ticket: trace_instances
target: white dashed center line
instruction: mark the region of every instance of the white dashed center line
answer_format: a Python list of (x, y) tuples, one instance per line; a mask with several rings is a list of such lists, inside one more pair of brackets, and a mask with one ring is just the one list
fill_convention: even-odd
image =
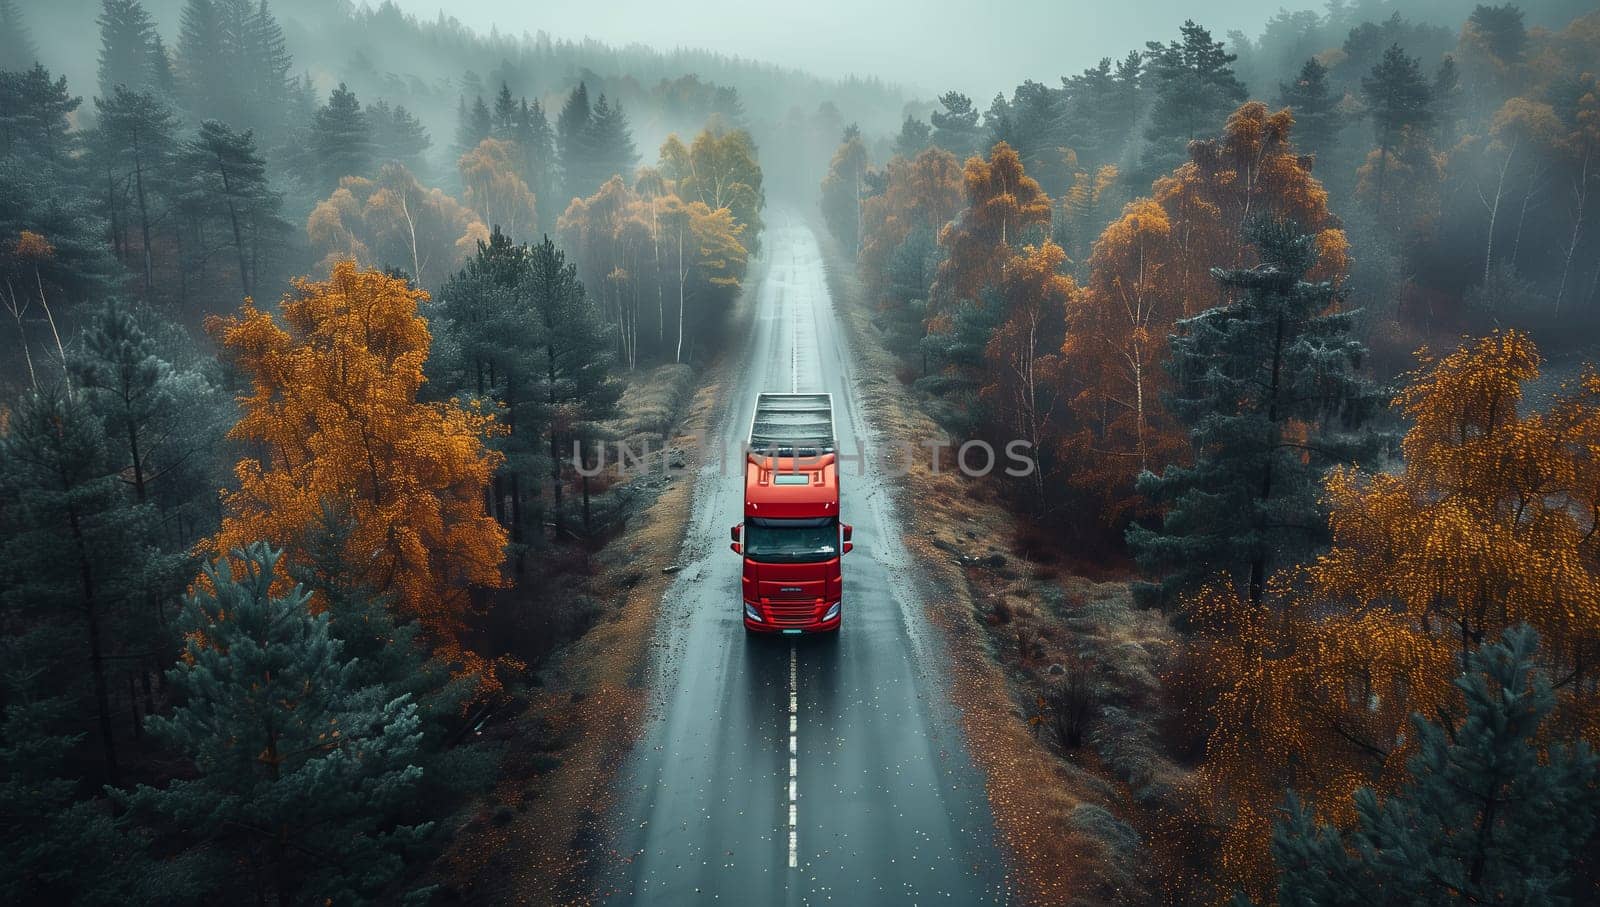
[(797, 682), (797, 654), (795, 645), (791, 642), (789, 665), (789, 766), (788, 789), (789, 800), (788, 813), (788, 867), (797, 868), (798, 845), (797, 836), (797, 737), (798, 715)]

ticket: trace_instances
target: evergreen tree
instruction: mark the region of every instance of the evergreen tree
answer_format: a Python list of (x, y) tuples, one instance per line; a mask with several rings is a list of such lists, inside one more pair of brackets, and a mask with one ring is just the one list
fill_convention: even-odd
[(101, 33), (98, 74), (100, 98), (110, 98), (118, 85), (137, 91), (150, 87), (155, 72), (152, 62), (156, 46), (156, 31), (151, 18), (138, 0), (103, 0), (101, 12), (97, 20)]
[(91, 143), (102, 171), (127, 184), (128, 193), (114, 193), (110, 200), (114, 228), (119, 219), (120, 198), (131, 198), (139, 230), (139, 253), (145, 298), (149, 298), (154, 286), (154, 245), (153, 228), (159, 213), (157, 206), (171, 189), (173, 156), (176, 150), (176, 116), (156, 95), (147, 91), (134, 91), (118, 84), (108, 99), (95, 98), (99, 122)]
[(491, 133), (492, 137), (504, 140), (514, 140), (518, 126), (520, 109), (517, 100), (512, 94), (507, 83), (503, 82), (496, 96), (492, 112)]
[(149, 59), (149, 70), (148, 85), (166, 104), (173, 105), (179, 102), (178, 84), (177, 77), (172, 58), (160, 34), (156, 33), (152, 37)]
[(1351, 337), (1352, 314), (1334, 311), (1341, 292), (1329, 283), (1309, 283), (1303, 279), (1317, 259), (1314, 238), (1285, 223), (1262, 220), (1249, 228), (1263, 264), (1251, 269), (1211, 271), (1232, 300), (1176, 324), (1168, 367), (1176, 386), (1167, 406), (1188, 429), (1196, 459), (1193, 466), (1168, 465), (1161, 476), (1146, 472), (1138, 480), (1139, 491), (1168, 508), (1160, 530), (1133, 525), (1126, 536), (1136, 558), (1146, 570), (1171, 569), (1164, 592), (1182, 591), (1222, 572), (1246, 583), (1244, 592), (1252, 603), (1260, 602), (1269, 572), (1312, 549), (1327, 532), (1320, 498), (1323, 471), (1377, 450), (1378, 436), (1361, 428), (1374, 398), (1356, 373), (1365, 349)]
[(86, 402), (59, 384), (26, 395), (11, 416), (8, 432), (0, 437), (0, 460), (7, 464), (0, 481), (7, 504), (8, 531), (0, 546), (8, 580), (2, 599), (11, 625), (29, 626), (39, 637), (49, 633), (49, 660), (31, 665), (41, 690), (70, 691), (77, 714), (93, 715), (101, 782), (115, 786), (121, 781), (111, 679), (113, 660), (131, 645), (135, 652), (159, 639), (158, 615), (145, 609), (151, 575), (170, 576), (172, 564), (161, 564), (141, 542), (148, 530), (148, 510), (133, 505), (108, 459), (103, 429)]
[(563, 465), (571, 459), (571, 441), (590, 431), (594, 422), (610, 417), (620, 396), (620, 386), (611, 373), (614, 343), (609, 326), (578, 280), (576, 266), (569, 262), (548, 236), (529, 249), (529, 273), (521, 288), (526, 307), (537, 322), (541, 338), (535, 354), (534, 397), (541, 404), (535, 415), (548, 429), (553, 495), (553, 521), (558, 538), (565, 530), (562, 507)]
[(506, 457), (489, 491), (491, 512), (508, 529), (513, 545), (519, 546), (517, 565), (521, 566), (520, 548), (534, 541), (527, 529), (543, 522), (537, 514), (524, 514), (524, 499), (535, 490), (547, 450), (543, 448), (545, 426), (540, 418), (540, 407), (549, 405), (548, 396), (538, 397), (540, 363), (535, 353), (541, 349), (542, 321), (528, 317), (522, 290), (532, 273), (532, 253), (495, 227), (487, 243), (479, 242), (476, 255), (438, 291), (430, 319), (438, 341), (429, 363), (430, 383), (445, 395), (489, 401), (498, 411), (497, 419), (508, 429), (495, 444)]
[(1290, 795), (1286, 819), (1275, 828), (1272, 851), (1281, 870), (1277, 900), (1286, 907), (1361, 907), (1377, 904), (1443, 905), (1474, 904), (1567, 905), (1566, 886), (1600, 816), (1600, 762), (1587, 743), (1539, 745), (1556, 700), (1538, 659), (1538, 633), (1524, 625), (1507, 630), (1501, 640), (1469, 654), (1467, 672), (1453, 682), (1465, 700), (1465, 717), (1456, 726), (1444, 726), (1413, 716), (1419, 743), (1405, 785), (1383, 802), (1369, 787), (1355, 793), (1356, 827), (1347, 834), (1318, 822), (1315, 812)]
[(931, 144), (932, 129), (929, 124), (909, 114), (902, 123), (902, 128), (895, 142), (893, 153), (909, 161)]
[(476, 95), (470, 106), (463, 97), (458, 112), (458, 124), (456, 138), (456, 154), (464, 154), (474, 149), (485, 139), (491, 137), (493, 129), (493, 115), (481, 95)]
[(1392, 44), (1384, 53), (1381, 60), (1361, 82), (1362, 92), (1372, 119), (1376, 143), (1380, 153), (1376, 199), (1383, 199), (1388, 160), (1408, 129), (1425, 128), (1432, 124), (1431, 92), (1417, 60), (1407, 55), (1399, 44)]
[(319, 190), (324, 193), (331, 192), (344, 176), (368, 176), (373, 169), (375, 150), (372, 137), (372, 129), (354, 93), (342, 82), (330, 95), (328, 102), (318, 110), (312, 124), (311, 141), (320, 180)]
[(1497, 59), (1507, 64), (1521, 63), (1527, 43), (1527, 33), (1522, 9), (1512, 2), (1499, 5), (1477, 4), (1468, 19), (1469, 26)]
[(520, 158), (520, 176), (535, 194), (540, 223), (547, 228), (553, 227), (557, 216), (562, 212), (558, 197), (555, 137), (544, 109), (537, 99), (530, 103), (525, 98), (521, 103), (515, 139)]
[(1295, 81), (1288, 83), (1279, 83), (1278, 105), (1290, 107), (1294, 117), (1296, 143), (1324, 158), (1331, 150), (1335, 139), (1342, 125), (1342, 117), (1337, 108), (1339, 99), (1332, 94), (1327, 79), (1328, 69), (1313, 57), (1305, 61)]
[(1430, 98), (1437, 126), (1436, 147), (1443, 149), (1452, 149), (1457, 141), (1460, 98), (1460, 70), (1452, 56), (1446, 55), (1436, 68), (1430, 88)]
[(52, 164), (62, 164), (73, 147), (73, 138), (68, 118), (81, 104), (82, 98), (69, 94), (65, 75), (53, 80), (42, 64), (37, 63), (23, 72), (0, 71), (0, 154), (35, 159)]
[(956, 91), (950, 91), (940, 96), (939, 100), (944, 109), (933, 111), (930, 116), (933, 144), (950, 152), (960, 160), (979, 151), (979, 114), (968, 96)]
[(243, 5), (240, 46), (249, 65), (243, 81), (246, 104), (259, 110), (258, 117), (247, 121), (261, 127), (276, 126), (286, 112), (290, 83), (289, 73), (293, 63), (282, 28), (271, 12), (267, 0), (258, 0), (252, 9), (247, 0), (232, 0)]
[(631, 182), (639, 157), (626, 116), (620, 104), (611, 103), (602, 93), (592, 111), (587, 144), (590, 150), (589, 165), (589, 189), (596, 187), (614, 175), (621, 176), (625, 182)]
[(167, 819), (175, 831), (209, 843), (208, 851), (224, 864), (244, 865), (248, 871), (229, 886), (252, 892), (256, 901), (355, 903), (371, 897), (402, 870), (402, 852), (425, 839), (431, 825), (403, 823), (423, 772), (415, 763), (421, 736), (416, 704), (378, 684), (360, 685), (360, 666), (331, 634), (328, 613), (312, 615), (300, 586), (281, 598), (271, 591), (279, 554), (258, 543), (210, 566), (186, 604), (186, 654), (167, 675), (181, 702), (170, 716), (152, 717), (147, 723), (154, 736), (193, 759), (196, 775), (158, 789), (143, 785), (122, 799), (138, 814)]
[(225, 397), (199, 364), (176, 366), (172, 358), (183, 353), (178, 342), (189, 343), (182, 330), (154, 313), (111, 300), (91, 316), (71, 352), (68, 364), (74, 383), (105, 428), (110, 469), (128, 485), (136, 502), (153, 504), (162, 516), (163, 534), (147, 540), (167, 551), (183, 551), (208, 529), (196, 517), (215, 513), (210, 490), (221, 467), (213, 460), (222, 449), (230, 415)]
[(0, 0), (0, 70), (22, 70), (38, 62), (38, 52), (29, 30), (15, 4), (15, 0)]
[(176, 49), (179, 68), (179, 81), (189, 114), (197, 120), (214, 119), (237, 122), (239, 113), (232, 101), (230, 89), (241, 61), (236, 56), (237, 49), (229, 38), (219, 6), (219, 0), (186, 0), (180, 19), (180, 30)]
[(216, 121), (206, 121), (182, 153), (190, 206), (209, 220), (220, 221), (235, 250), (241, 290), (244, 296), (254, 296), (263, 254), (269, 243), (287, 234), (291, 228), (281, 216), (282, 196), (274, 191), (267, 176), (265, 160), (257, 151), (253, 133), (235, 131)]
[(379, 162), (398, 162), (414, 173), (426, 172), (426, 164), (424, 156), (433, 143), (425, 126), (403, 105), (390, 106), (386, 101), (380, 100), (366, 107), (366, 115), (373, 132), (373, 141)]
[(96, 315), (83, 334), (81, 348), (75, 349), (71, 367), (93, 410), (101, 417), (108, 436), (108, 445), (121, 448), (121, 455), (108, 457), (109, 462), (122, 464), (114, 472), (128, 471), (137, 503), (147, 502), (151, 448), (158, 442), (149, 436), (163, 431), (154, 424), (173, 415), (173, 400), (169, 383), (171, 367), (157, 355), (153, 340), (144, 333), (130, 312), (113, 302)]
[(1170, 171), (1185, 160), (1188, 142), (1211, 132), (1246, 98), (1247, 92), (1230, 67), (1237, 57), (1225, 51), (1223, 42), (1213, 40), (1209, 31), (1189, 19), (1181, 28), (1182, 40), (1166, 43), (1148, 42), (1145, 57), (1145, 76), (1152, 80), (1155, 99), (1146, 136), (1148, 145), (1141, 160), (1138, 182), (1148, 182)]
[(560, 159), (565, 198), (585, 198), (594, 188), (589, 182), (591, 171), (588, 164), (591, 155), (592, 117), (586, 85), (581, 81), (565, 101), (556, 121), (556, 141)]

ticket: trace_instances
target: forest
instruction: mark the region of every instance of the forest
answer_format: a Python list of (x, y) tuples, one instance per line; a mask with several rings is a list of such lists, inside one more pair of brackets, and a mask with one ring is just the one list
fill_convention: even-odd
[(1600, 331), (1600, 232), (1594, 229), (1600, 155), (1600, 16), (1540, 8), (1542, 27), (1515, 4), (1477, 5), (1453, 23), (1420, 6), (1330, 3), (1324, 12), (1279, 12), (1258, 37), (1215, 36), (1198, 22), (1054, 83), (1027, 81), (983, 107), (956, 89), (905, 122), (886, 150), (847, 130), (818, 189), (823, 217), (857, 271), (903, 381), (954, 440), (1030, 441), (1039, 472), (989, 483), (1022, 527), (1017, 550), (1055, 571), (1129, 579), (1129, 603), (1161, 617), (1137, 639), (1083, 632), (1090, 620), (1056, 606), (1010, 604), (1029, 584), (997, 582), (985, 617), (993, 644), (1022, 679), (1013, 691), (1059, 758), (1129, 788), (1070, 844), (1111, 865), (1090, 880), (1110, 902), (1218, 903), (1232, 896), (1285, 904), (1587, 902), (1595, 897), (1596, 647), (1600, 642), (1600, 376), (1593, 365)]
[[(1438, 0), (1330, 0), (1321, 10), (1277, 11), (1256, 34), (1209, 32), (1203, 7), (1074, 74), (1043, 73), (984, 104), (957, 85), (931, 99), (876, 79), (812, 74), (716, 53), (494, 32), (348, 0), (0, 0), (0, 797), (0, 898), (12, 903), (461, 902), (540, 789), (583, 749), (570, 742), (627, 723), (563, 682), (640, 578), (616, 551), (664, 487), (578, 469), (619, 440), (666, 446), (738, 333), (774, 203), (815, 218), (895, 366), (891, 380), (957, 445), (1026, 440), (1038, 466), (1028, 476), (970, 479), (961, 492), (1002, 511), (1028, 575), (1017, 581), (971, 568), (988, 655), (1004, 667), (1019, 726), (1079, 808), (1015, 850), (1020, 901), (1147, 904), (1586, 903), (1600, 890), (1600, 370), (1600, 13), (1581, 1), (1467, 6)], [(558, 830), (563, 885), (590, 872), (591, 831)], [(520, 893), (538, 902), (588, 901), (565, 888)]]

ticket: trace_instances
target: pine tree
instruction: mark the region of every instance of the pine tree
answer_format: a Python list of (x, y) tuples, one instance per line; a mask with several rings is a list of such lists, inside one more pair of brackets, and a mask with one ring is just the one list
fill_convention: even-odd
[(1452, 55), (1446, 55), (1436, 68), (1430, 88), (1430, 95), (1435, 119), (1437, 123), (1436, 147), (1443, 149), (1453, 149), (1458, 137), (1458, 123), (1460, 99), (1460, 71)]
[(149, 70), (148, 85), (167, 105), (176, 105), (180, 100), (176, 70), (171, 55), (159, 33), (155, 33), (152, 38), (149, 57)]
[(1342, 125), (1342, 117), (1337, 108), (1339, 99), (1331, 93), (1327, 80), (1328, 70), (1316, 58), (1310, 58), (1305, 61), (1296, 79), (1289, 83), (1279, 83), (1278, 104), (1290, 108), (1294, 118), (1297, 144), (1323, 158), (1331, 151), (1335, 139)]
[(102, 9), (97, 21), (101, 31), (101, 44), (98, 73), (100, 97), (109, 99), (118, 85), (136, 91), (150, 87), (155, 73), (151, 65), (156, 39), (155, 25), (139, 0), (103, 0)]
[(468, 152), (475, 148), (485, 139), (490, 137), (492, 129), (492, 116), (482, 98), (479, 94), (470, 105), (464, 95), (459, 99), (454, 151), (457, 156)]
[(903, 122), (901, 130), (895, 141), (894, 153), (907, 160), (912, 159), (931, 144), (932, 129), (929, 124), (913, 116), (908, 115)]
[(1469, 655), (1467, 672), (1453, 682), (1466, 702), (1465, 716), (1456, 726), (1442, 726), (1415, 714), (1412, 722), (1420, 742), (1404, 788), (1383, 801), (1368, 787), (1355, 792), (1356, 827), (1346, 834), (1318, 822), (1315, 812), (1290, 795), (1286, 818), (1275, 827), (1272, 850), (1281, 872), (1277, 900), (1286, 907), (1367, 907), (1374, 904), (1568, 904), (1567, 885), (1600, 816), (1600, 760), (1586, 743), (1540, 745), (1555, 700), (1538, 655), (1538, 633), (1523, 624), (1507, 630), (1500, 640)]
[(256, 149), (253, 133), (235, 131), (216, 121), (205, 121), (194, 139), (185, 146), (181, 157), (188, 183), (186, 188), (192, 207), (219, 221), (234, 245), (242, 295), (254, 296), (263, 252), (268, 243), (289, 232), (289, 224), (281, 217), (282, 197), (272, 187), (266, 173), (266, 162)]
[(0, 0), (0, 70), (22, 70), (38, 62), (38, 51), (27, 26), (15, 4), (15, 0)]
[(187, 601), (185, 655), (167, 675), (182, 704), (169, 715), (149, 719), (150, 731), (176, 751), (192, 757), (196, 775), (158, 789), (143, 785), (123, 798), (136, 814), (168, 820), (174, 831), (206, 842), (223, 865), (236, 862), (249, 869), (237, 887), (278, 903), (364, 901), (401, 871), (403, 851), (425, 839), (431, 823), (406, 823), (423, 771), (415, 764), (421, 736), (416, 704), (378, 684), (360, 685), (357, 664), (330, 633), (328, 614), (313, 614), (300, 587), (281, 597), (272, 591), (279, 554), (258, 543), (212, 565)]
[(1389, 158), (1408, 130), (1425, 128), (1432, 124), (1431, 92), (1417, 60), (1407, 55), (1399, 44), (1393, 44), (1385, 51), (1381, 60), (1360, 83), (1373, 124), (1375, 139), (1379, 152), (1377, 198), (1383, 199)]
[(345, 176), (368, 176), (373, 168), (375, 152), (372, 129), (354, 93), (341, 83), (330, 95), (327, 104), (318, 110), (312, 125), (311, 144), (320, 180), (319, 191), (331, 192)]
[(587, 144), (590, 150), (588, 162), (590, 179), (595, 187), (613, 176), (621, 176), (625, 182), (631, 182), (639, 157), (626, 116), (620, 104), (611, 103), (605, 95), (601, 94), (592, 111)]
[(523, 514), (524, 496), (535, 492), (547, 450), (542, 447), (545, 429), (539, 411), (549, 400), (539, 396), (537, 351), (541, 349), (542, 321), (527, 317), (522, 288), (531, 275), (532, 254), (526, 245), (517, 245), (497, 227), (461, 272), (447, 280), (436, 296), (430, 318), (439, 346), (429, 363), (430, 383), (446, 395), (491, 401), (506, 432), (495, 444), (506, 457), (489, 490), (491, 512), (508, 528), (512, 543), (520, 548), (533, 542), (526, 527), (542, 523), (537, 514)]
[(535, 416), (547, 427), (551, 464), (554, 527), (558, 538), (565, 530), (562, 504), (563, 464), (571, 459), (570, 443), (594, 423), (611, 415), (620, 396), (620, 385), (611, 374), (613, 339), (603, 318), (577, 278), (576, 268), (548, 236), (529, 249), (529, 271), (520, 291), (540, 330), (540, 341), (535, 353), (534, 398), (540, 403)]
[(588, 164), (593, 153), (591, 142), (592, 132), (592, 115), (585, 82), (580, 82), (565, 101), (556, 121), (556, 139), (561, 165), (564, 195), (569, 199), (585, 197), (595, 188), (590, 182), (592, 169)]
[(0, 437), (0, 458), (8, 465), (2, 477), (11, 529), (0, 548), (9, 575), (3, 603), (16, 621), (56, 634), (51, 663), (33, 666), (50, 680), (42, 688), (70, 691), (90, 704), (77, 713), (94, 715), (100, 780), (115, 787), (120, 781), (117, 738), (112, 726), (116, 711), (111, 686), (112, 659), (131, 644), (135, 652), (158, 637), (157, 614), (144, 612), (151, 574), (170, 574), (170, 565), (159, 565), (141, 541), (148, 530), (148, 510), (133, 505), (108, 461), (104, 431), (86, 402), (62, 386), (50, 386), (25, 396), (11, 417), (8, 433)]
[(1141, 161), (1137, 181), (1143, 183), (1169, 171), (1185, 159), (1187, 142), (1207, 134), (1246, 98), (1247, 91), (1235, 76), (1231, 65), (1237, 57), (1225, 51), (1223, 42), (1213, 40), (1209, 31), (1189, 19), (1181, 28), (1182, 40), (1167, 43), (1149, 42), (1146, 50), (1144, 76), (1152, 81), (1155, 99), (1146, 136), (1148, 145)]
[(176, 117), (160, 98), (151, 92), (134, 91), (118, 84), (107, 99), (94, 99), (100, 121), (91, 142), (102, 171), (128, 183), (140, 233), (139, 251), (145, 298), (149, 298), (154, 286), (154, 247), (153, 226), (160, 213), (156, 207), (171, 190), (173, 160), (176, 149)]
[(979, 138), (978, 113), (968, 96), (956, 91), (950, 91), (940, 96), (939, 100), (944, 109), (933, 111), (930, 116), (932, 128), (932, 143), (950, 152), (961, 160), (978, 151)]
[(1168, 508), (1160, 531), (1134, 524), (1128, 531), (1128, 544), (1146, 570), (1172, 569), (1163, 586), (1166, 593), (1192, 588), (1205, 579), (1227, 572), (1252, 603), (1260, 602), (1270, 571), (1311, 550), (1327, 533), (1320, 497), (1324, 469), (1375, 451), (1379, 438), (1361, 427), (1374, 397), (1356, 373), (1365, 350), (1351, 335), (1351, 313), (1335, 311), (1341, 292), (1329, 282), (1311, 283), (1303, 279), (1316, 263), (1316, 239), (1283, 222), (1259, 221), (1249, 228), (1262, 262), (1257, 268), (1211, 271), (1232, 301), (1177, 322), (1168, 367), (1176, 386), (1167, 406), (1188, 429), (1196, 463), (1188, 468), (1169, 464), (1160, 476), (1146, 471), (1137, 482), (1140, 491)]
[(65, 75), (54, 79), (42, 64), (36, 63), (24, 72), (0, 71), (0, 153), (21, 158), (35, 158), (51, 164), (61, 164), (73, 147), (73, 136), (68, 118), (81, 104), (83, 98), (70, 95)]
[(373, 142), (378, 160), (383, 163), (396, 162), (414, 173), (425, 172), (425, 154), (433, 143), (425, 126), (403, 105), (390, 106), (386, 101), (380, 100), (366, 107), (366, 115), (373, 132)]
[(249, 66), (243, 85), (247, 104), (256, 109), (256, 117), (248, 121), (260, 127), (277, 126), (287, 111), (290, 84), (289, 73), (294, 60), (287, 48), (287, 41), (281, 26), (271, 12), (267, 0), (259, 0), (252, 9), (246, 0), (233, 0), (245, 5), (242, 21), (242, 33), (239, 41)]
[(503, 81), (500, 89), (496, 96), (492, 111), (491, 130), (491, 137), (509, 141), (515, 138), (520, 109), (517, 100), (512, 94), (507, 83)]
[(557, 166), (554, 134), (542, 104), (536, 99), (530, 103), (525, 99), (521, 102), (515, 138), (515, 143), (521, 158), (520, 175), (535, 195), (541, 226), (546, 229), (552, 228), (561, 208), (557, 184)]
[(221, 11), (217, 0), (186, 0), (180, 19), (180, 30), (176, 50), (179, 67), (180, 84), (189, 114), (197, 120), (216, 119), (237, 122), (239, 112), (232, 102), (231, 89), (240, 60), (236, 56), (237, 49), (230, 41)]

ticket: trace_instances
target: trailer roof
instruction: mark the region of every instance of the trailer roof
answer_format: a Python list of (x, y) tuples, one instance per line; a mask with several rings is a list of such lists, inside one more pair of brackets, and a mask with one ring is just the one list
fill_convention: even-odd
[(758, 398), (749, 436), (749, 448), (755, 452), (773, 452), (779, 455), (816, 455), (835, 451), (831, 395), (823, 393), (787, 394), (761, 393)]

